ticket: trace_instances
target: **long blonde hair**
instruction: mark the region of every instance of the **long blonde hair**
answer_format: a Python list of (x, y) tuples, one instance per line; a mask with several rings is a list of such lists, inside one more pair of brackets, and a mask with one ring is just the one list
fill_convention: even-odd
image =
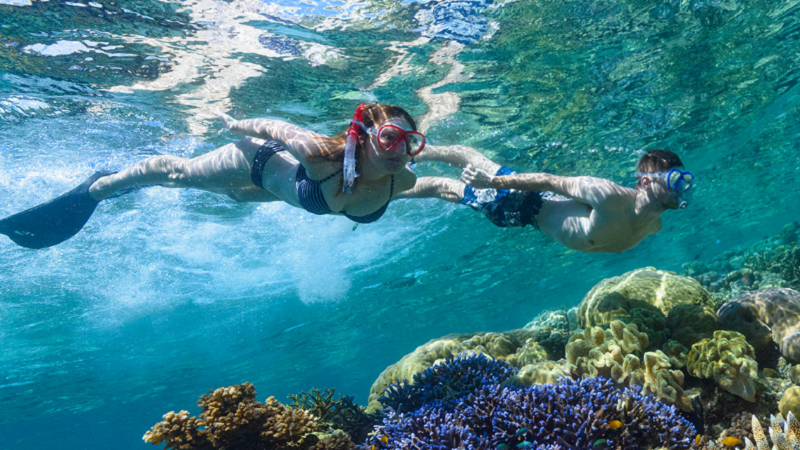
[[(346, 138), (349, 125), (343, 131), (331, 137), (314, 137), (310, 139), (317, 144), (318, 152), (306, 158), (310, 162), (323, 160), (334, 162), (343, 162)], [(364, 109), (362, 122), (368, 128), (379, 126), (391, 118), (396, 117), (402, 118), (410, 124), (413, 130), (417, 130), (415, 121), (405, 110), (398, 106), (386, 104), (370, 104)], [(359, 129), (358, 137), (356, 145), (356, 172), (360, 173), (362, 164), (366, 151), (365, 144), (369, 137), (363, 129)], [(356, 178), (354, 186), (358, 183), (358, 178)], [(342, 191), (341, 180), (339, 192)]]

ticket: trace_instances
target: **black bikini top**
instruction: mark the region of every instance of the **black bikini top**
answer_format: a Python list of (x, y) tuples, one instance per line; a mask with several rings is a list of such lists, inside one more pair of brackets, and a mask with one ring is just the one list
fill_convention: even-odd
[[(307, 174), (305, 167), (300, 163), (296, 176), (296, 183), (298, 199), (300, 204), (305, 210), (318, 215), (333, 214), (322, 193), (321, 185), (342, 172), (342, 168), (319, 181), (310, 179)], [(369, 223), (377, 221), (384, 214), (393, 195), (394, 181), (394, 175), (391, 176), (390, 195), (389, 200), (379, 209), (367, 215), (361, 216), (356, 216), (350, 215), (343, 211), (342, 214), (349, 219), (358, 223)]]

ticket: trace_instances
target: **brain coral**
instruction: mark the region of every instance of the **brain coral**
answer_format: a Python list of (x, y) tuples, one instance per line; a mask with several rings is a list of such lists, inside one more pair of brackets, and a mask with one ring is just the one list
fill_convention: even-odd
[(743, 335), (737, 332), (719, 330), (714, 333), (713, 339), (705, 339), (693, 345), (688, 355), (687, 366), (688, 372), (693, 376), (701, 378), (712, 378), (724, 389), (751, 402), (755, 402), (757, 367), (753, 347), (748, 344)]
[[(603, 442), (603, 448), (616, 449), (650, 448), (689, 449), (696, 433), (694, 427), (677, 413), (674, 407), (668, 406), (634, 388), (616, 389), (612, 382), (600, 378), (576, 380), (562, 379), (560, 383), (528, 387), (515, 387), (487, 386), (466, 397), (452, 411), (444, 410), (437, 404), (429, 404), (411, 413), (399, 415), (390, 413), (368, 443), (375, 449), (463, 449), (486, 450), (524, 448), (543, 450), (548, 449), (591, 449)], [(608, 425), (616, 421), (622, 425), (612, 427)]]
[(788, 360), (795, 363), (800, 363), (800, 292), (787, 288), (767, 288), (744, 294), (728, 301), (720, 307), (718, 314), (722, 328), (738, 331), (746, 336), (747, 340), (757, 351), (769, 344), (770, 337), (779, 345), (782, 355)]
[(567, 346), (567, 362), (573, 375), (580, 377), (590, 377), (601, 376), (612, 379), (619, 386), (637, 385), (642, 387), (645, 393), (650, 393), (686, 411), (692, 411), (691, 401), (685, 394), (682, 387), (684, 380), (683, 373), (679, 370), (671, 370), (670, 358), (661, 351), (643, 352), (648, 344), (647, 334), (640, 333), (634, 324), (626, 325), (620, 321), (612, 321), (608, 330), (597, 327), (590, 327), (574, 335)]
[(475, 353), (484, 354), (493, 358), (505, 359), (517, 367), (535, 362), (537, 354), (543, 360), (547, 359), (546, 352), (530, 341), (536, 332), (530, 330), (514, 330), (501, 333), (487, 332), (471, 334), (452, 334), (429, 341), (384, 370), (373, 384), (370, 391), (367, 413), (372, 413), (381, 409), (380, 399), (384, 394), (385, 389), (398, 380), (412, 380), (414, 375), (423, 371), (436, 364), (442, 363), (445, 359), (454, 357), (462, 353)]
[(581, 327), (595, 326), (610, 322), (619, 317), (627, 317), (634, 307), (660, 311), (665, 317), (674, 306), (682, 304), (692, 304), (701, 306), (713, 313), (714, 309), (711, 297), (699, 283), (691, 278), (678, 275), (672, 272), (657, 270), (651, 266), (629, 272), (620, 276), (603, 280), (586, 295), (579, 306), (578, 319)]

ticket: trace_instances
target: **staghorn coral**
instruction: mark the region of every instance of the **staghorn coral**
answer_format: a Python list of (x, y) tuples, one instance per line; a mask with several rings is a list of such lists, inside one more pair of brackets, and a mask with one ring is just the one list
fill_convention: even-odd
[[(752, 429), (753, 441), (745, 436), (745, 450), (795, 450), (800, 448), (800, 424), (790, 411), (785, 422), (780, 415), (777, 417), (771, 416), (768, 431), (770, 439), (768, 439), (759, 420), (753, 414), (751, 429)], [(706, 448), (709, 450), (720, 450), (724, 448), (722, 442), (718, 442), (710, 441)], [(768, 445), (771, 438), (773, 446)]]
[[(452, 358), (462, 353), (473, 353), (484, 354), (493, 358), (506, 359), (521, 350), (526, 352), (525, 343), (535, 335), (534, 330), (510, 330), (502, 333), (486, 332), (471, 334), (453, 334), (432, 340), (418, 347), (411, 353), (404, 356), (401, 360), (385, 369), (371, 387), (366, 412), (373, 413), (383, 408), (378, 400), (384, 395), (384, 390), (397, 380), (412, 380), (414, 375), (442, 362), (448, 358)], [(530, 353), (525, 359), (526, 364), (530, 362)], [(540, 352), (543, 358), (545, 352)], [(531, 350), (530, 345), (526, 350)]]
[(462, 397), (483, 386), (499, 384), (511, 377), (517, 372), (516, 368), (501, 360), (495, 360), (480, 354), (461, 354), (454, 358), (448, 358), (442, 363), (429, 368), (420, 374), (415, 374), (411, 384), (405, 380), (394, 383), (387, 388), (384, 395), (380, 400), (381, 404), (398, 412), (412, 411), (427, 403), (440, 402), (444, 405), (453, 404)]
[(337, 434), (333, 437), (325, 437), (321, 440), (312, 434), (316, 429), (316, 420), (312, 414), (303, 409), (294, 409), (277, 402), (274, 397), (269, 397), (264, 404), (255, 400), (256, 392), (251, 383), (219, 388), (201, 396), (198, 405), (202, 407), (200, 418), (190, 417), (186, 411), (166, 413), (163, 420), (144, 435), (144, 441), (155, 445), (166, 444), (166, 449), (187, 450), (247, 449), (252, 450), (306, 450), (312, 448), (319, 450), (354, 450), (355, 446), (347, 435)]
[(672, 272), (657, 270), (651, 266), (629, 272), (617, 277), (606, 279), (597, 284), (584, 298), (579, 306), (578, 319), (581, 327), (587, 327), (601, 325), (622, 317), (629, 316), (632, 309), (639, 308), (658, 311), (666, 316), (673, 307), (682, 304), (693, 304), (706, 308), (713, 313), (714, 309), (712, 299), (702, 286), (694, 279), (678, 275)]
[(679, 370), (672, 370), (669, 357), (661, 351), (643, 352), (648, 345), (648, 335), (639, 332), (635, 324), (624, 325), (620, 320), (609, 323), (609, 330), (604, 330), (600, 327), (591, 327), (573, 335), (567, 347), (567, 364), (572, 374), (577, 377), (590, 377), (601, 376), (612, 379), (617, 386), (642, 386), (646, 393), (650, 393), (677, 406), (684, 411), (692, 411), (691, 401), (684, 392), (682, 387), (684, 380), (683, 373)]
[(557, 382), (560, 378), (569, 377), (570, 373), (564, 364), (551, 361), (542, 361), (527, 365), (521, 368), (518, 373), (504, 382), (506, 384), (516, 386), (526, 386), (553, 383)]
[(336, 389), (326, 389), (322, 391), (318, 389), (313, 389), (309, 392), (305, 392), (295, 395), (289, 395), (288, 398), (292, 400), (290, 408), (306, 410), (317, 418), (318, 429), (334, 429), (343, 431), (357, 441), (363, 441), (372, 427), (380, 422), (381, 418), (379, 414), (366, 414), (365, 408), (354, 403), (352, 396), (345, 396), (339, 395), (338, 399), (332, 398)]
[(755, 402), (757, 367), (753, 348), (746, 341), (741, 333), (720, 330), (715, 332), (713, 339), (705, 339), (693, 345), (689, 353), (687, 363), (687, 369), (690, 375), (702, 378), (713, 378), (718, 385), (729, 392), (751, 402)]
[(718, 314), (722, 328), (738, 331), (745, 335), (752, 344), (756, 350), (762, 350), (771, 340), (779, 345), (781, 354), (788, 360), (795, 363), (800, 362), (800, 292), (786, 288), (768, 288), (747, 293), (728, 301), (720, 307)]
[[(519, 388), (495, 385), (483, 387), (463, 399), (452, 412), (443, 410), (438, 403), (428, 404), (413, 412), (399, 415), (390, 413), (368, 443), (375, 449), (444, 449), (467, 448), (485, 450), (521, 447), (543, 449), (571, 448), (590, 449), (602, 439), (606, 448), (621, 449), (657, 447), (672, 449), (688, 449), (696, 433), (692, 425), (678, 415), (674, 407), (669, 407), (634, 388), (617, 389), (610, 380), (592, 378), (577, 381), (562, 378), (561, 383)], [(612, 421), (620, 421), (623, 425), (612, 430), (607, 424)]]

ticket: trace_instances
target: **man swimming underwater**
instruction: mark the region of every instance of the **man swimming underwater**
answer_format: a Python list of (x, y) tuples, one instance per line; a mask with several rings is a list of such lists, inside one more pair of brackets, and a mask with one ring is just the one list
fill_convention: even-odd
[(683, 171), (683, 163), (675, 153), (665, 150), (652, 150), (643, 155), (637, 165), (637, 182), (634, 189), (621, 186), (605, 179), (585, 176), (569, 177), (540, 173), (517, 173), (490, 160), (476, 150), (462, 146), (429, 146), (414, 159), (418, 161), (442, 161), (464, 168), (461, 181), (440, 177), (420, 177), (413, 189), (398, 194), (395, 198), (437, 198), (455, 203), (465, 204), (483, 213), (496, 225), (503, 227), (522, 227), (530, 225), (569, 248), (589, 253), (619, 253), (634, 247), (646, 237), (660, 231), (662, 227), (661, 213), (669, 209), (682, 209), (688, 206), (688, 194), (693, 182), (693, 174)]

